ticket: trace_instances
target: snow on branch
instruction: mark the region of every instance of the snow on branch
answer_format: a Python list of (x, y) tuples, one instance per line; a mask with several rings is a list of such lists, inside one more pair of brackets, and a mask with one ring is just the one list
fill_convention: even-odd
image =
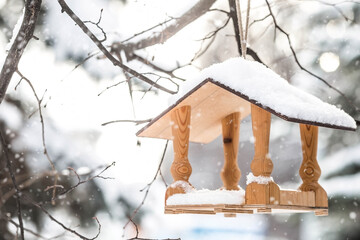
[(1, 71), (0, 76), (0, 105), (3, 100), (5, 96), (8, 86), (14, 73), (17, 69), (19, 62), (24, 51), (28, 43), (33, 37), (35, 27), (40, 10), (42, 0), (27, 0), (25, 4), (25, 10), (23, 20), (19, 31), (16, 36), (7, 56), (4, 64)]
[(175, 94), (176, 92), (164, 87), (160, 85), (143, 75), (139, 73), (133, 69), (125, 65), (120, 61), (115, 58), (106, 48), (102, 43), (90, 30), (86, 25), (71, 9), (66, 3), (64, 0), (57, 0), (60, 5), (62, 9), (61, 11), (67, 13), (68, 15), (81, 29), (96, 45), (106, 57), (108, 59), (112, 62), (114, 66), (117, 66), (121, 68), (128, 73), (149, 84), (163, 91), (171, 94)]
[[(186, 26), (194, 21), (209, 11), (210, 7), (217, 1), (215, 0), (201, 0), (196, 4), (189, 10), (181, 16), (172, 24), (164, 29), (161, 33), (150, 38), (145, 38), (135, 43), (130, 43), (124, 46), (124, 49), (128, 52), (133, 52), (134, 50), (143, 49), (157, 44), (161, 44), (165, 42), (181, 30)], [(112, 44), (115, 45), (121, 45), (123, 44), (117, 43)]]

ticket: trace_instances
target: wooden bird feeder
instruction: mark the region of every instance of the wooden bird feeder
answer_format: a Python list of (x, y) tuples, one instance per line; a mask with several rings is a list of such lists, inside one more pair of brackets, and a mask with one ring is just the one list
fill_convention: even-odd
[[(170, 170), (175, 182), (167, 188), (165, 199), (165, 213), (170, 214), (186, 213), (209, 214), (223, 213), (229, 217), (234, 216), (238, 213), (312, 212), (316, 215), (328, 215), (328, 202), (327, 193), (318, 182), (321, 172), (317, 159), (318, 126), (347, 130), (356, 130), (355, 121), (347, 114), (334, 106), (323, 102), (317, 98), (292, 86), (273, 71), (258, 63), (240, 58), (234, 58), (220, 64), (216, 64), (202, 71), (197, 78), (185, 83), (189, 85), (172, 100), (173, 104), (138, 132), (136, 136), (169, 139), (173, 140), (174, 160)], [(269, 140), (271, 121), (271, 113), (287, 121), (299, 123), (303, 155), (303, 159), (299, 172), (302, 182), (297, 190), (282, 190), (271, 177), (273, 163), (269, 156)], [(221, 134), (223, 138), (224, 158), (224, 165), (220, 175), (224, 185), (222, 189), (213, 191), (196, 190), (189, 182), (192, 170), (188, 156), (189, 141), (200, 143), (209, 143)], [(251, 114), (255, 153), (251, 165), (251, 169), (253, 176), (248, 182), (245, 192), (237, 185), (242, 174), (237, 164), (240, 120)]]

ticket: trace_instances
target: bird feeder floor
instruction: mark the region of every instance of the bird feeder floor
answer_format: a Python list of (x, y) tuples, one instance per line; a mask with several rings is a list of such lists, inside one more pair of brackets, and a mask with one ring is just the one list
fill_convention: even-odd
[(308, 207), (304, 206), (284, 205), (251, 205), (247, 204), (241, 205), (219, 204), (199, 204), (197, 205), (169, 205), (165, 206), (165, 214), (207, 214), (212, 215), (224, 213), (226, 217), (234, 217), (238, 214), (260, 214), (283, 213), (302, 213), (313, 212), (317, 216), (328, 216), (328, 208), (324, 207)]

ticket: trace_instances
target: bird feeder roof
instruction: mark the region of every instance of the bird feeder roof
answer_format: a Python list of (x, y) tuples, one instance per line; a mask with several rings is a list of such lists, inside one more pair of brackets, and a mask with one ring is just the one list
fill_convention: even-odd
[(221, 134), (221, 119), (234, 112), (241, 112), (241, 119), (250, 114), (250, 105), (254, 104), (279, 117), (288, 121), (331, 128), (347, 130), (356, 130), (356, 123), (354, 119), (342, 110), (333, 105), (324, 102), (318, 98), (291, 85), (284, 79), (267, 67), (257, 62), (246, 60), (242, 58), (233, 58), (221, 63), (215, 64), (201, 71), (199, 75), (193, 79), (187, 81), (180, 89), (179, 93), (173, 96), (170, 100), (170, 107), (168, 108), (138, 132), (136, 136), (168, 139), (172, 139), (171, 126), (171, 111), (181, 106), (190, 105), (191, 109), (190, 141), (194, 142), (207, 143), (212, 141)]

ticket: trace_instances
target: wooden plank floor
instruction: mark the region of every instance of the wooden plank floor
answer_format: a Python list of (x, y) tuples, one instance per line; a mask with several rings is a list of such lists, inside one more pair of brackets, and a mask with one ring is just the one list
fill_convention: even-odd
[(281, 213), (295, 213), (314, 212), (316, 216), (328, 216), (328, 208), (318, 207), (295, 206), (285, 205), (235, 205), (219, 204), (213, 205), (205, 204), (203, 205), (171, 205), (165, 206), (165, 213), (168, 214), (213, 214), (224, 213), (228, 217), (233, 217), (237, 214), (258, 214)]

